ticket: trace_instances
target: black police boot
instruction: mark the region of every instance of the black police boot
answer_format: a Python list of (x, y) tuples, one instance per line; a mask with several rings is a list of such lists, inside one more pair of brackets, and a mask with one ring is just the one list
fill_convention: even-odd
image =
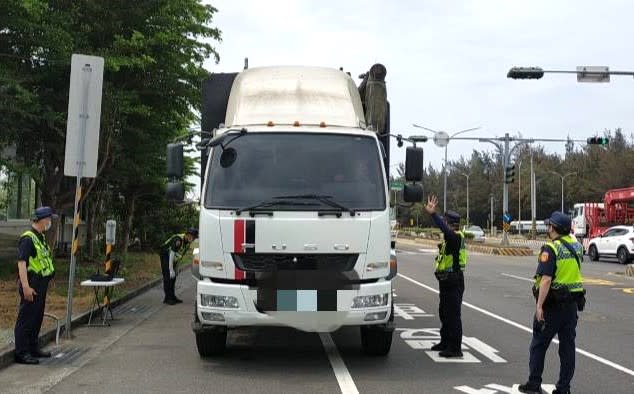
[(523, 384), (518, 387), (518, 390), (523, 393), (534, 394), (540, 394), (542, 393), (540, 385), (536, 385), (532, 384), (528, 383)]
[(16, 363), (22, 364), (33, 365), (39, 364), (39, 359), (35, 358), (28, 353), (17, 354), (17, 352), (14, 357)]
[(556, 389), (551, 393), (554, 394), (570, 394), (570, 389)]
[(175, 300), (171, 299), (166, 299), (162, 302), (168, 305), (175, 305), (177, 302)]
[(173, 298), (175, 299), (173, 299), (175, 303), (182, 303), (184, 302), (180, 299), (176, 297)]
[(51, 356), (51, 352), (45, 351), (40, 350), (42, 349), (37, 349), (37, 350), (30, 353), (31, 355), (32, 356), (36, 358), (50, 358)]
[(459, 358), (463, 357), (463, 352), (459, 349), (446, 349), (438, 353), (440, 357), (449, 358)]
[(433, 351), (442, 351), (446, 349), (446, 345), (444, 343), (440, 342), (432, 346), (431, 349)]

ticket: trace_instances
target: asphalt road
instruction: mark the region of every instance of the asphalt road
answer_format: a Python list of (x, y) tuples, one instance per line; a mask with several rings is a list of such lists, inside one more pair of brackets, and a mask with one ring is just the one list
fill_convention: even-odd
[[(338, 393), (480, 393), (485, 394), (513, 392), (513, 387), (527, 379), (528, 349), (534, 304), (530, 290), (530, 279), (537, 263), (535, 258), (472, 255), (469, 263), (463, 309), (464, 359), (447, 362), (428, 349), (438, 340), (437, 283), (432, 274), (434, 251), (418, 246), (401, 244), (399, 254), (399, 275), (395, 282), (397, 327), (391, 352), (385, 359), (361, 355), (358, 329), (346, 328), (330, 335), (305, 333), (283, 328), (248, 329), (231, 332), (227, 354), (219, 358), (203, 360), (198, 356), (190, 326), (194, 289), (192, 281), (185, 274), (180, 283), (185, 304), (167, 307), (160, 304), (160, 289), (144, 297), (153, 305), (146, 314), (124, 329), (120, 327), (98, 328), (100, 335), (113, 337), (101, 344), (85, 345), (92, 350), (80, 356), (71, 365), (13, 366), (0, 372), (0, 391), (10, 392), (22, 387), (57, 393), (136, 392), (173, 393), (177, 392)], [(634, 280), (617, 274), (624, 268), (616, 263), (588, 263), (582, 267), (587, 283), (589, 301), (579, 320), (577, 342), (577, 368), (573, 382), (573, 393), (634, 393)], [(553, 343), (549, 351), (543, 387), (546, 393), (551, 391), (558, 375), (557, 345)], [(94, 331), (79, 331), (83, 337)]]

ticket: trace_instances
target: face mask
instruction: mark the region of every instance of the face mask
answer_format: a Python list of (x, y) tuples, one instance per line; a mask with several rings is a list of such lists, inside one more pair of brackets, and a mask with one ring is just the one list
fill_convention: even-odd
[(51, 228), (52, 224), (53, 223), (49, 221), (49, 222), (46, 223), (44, 229), (46, 231), (47, 231)]

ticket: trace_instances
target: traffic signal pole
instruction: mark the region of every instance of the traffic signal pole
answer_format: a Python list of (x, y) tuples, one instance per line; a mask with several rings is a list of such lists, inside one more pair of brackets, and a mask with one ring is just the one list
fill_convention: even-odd
[[(607, 137), (592, 137), (585, 140), (557, 139), (537, 139), (531, 138), (527, 139), (521, 138), (511, 137), (509, 133), (505, 133), (504, 137), (492, 138), (466, 137), (455, 137), (451, 139), (460, 140), (476, 140), (480, 142), (486, 142), (495, 145), (501, 156), (503, 167), (503, 201), (502, 212), (503, 218), (508, 212), (508, 198), (509, 184), (513, 182), (512, 172), (508, 173), (512, 175), (507, 178), (507, 170), (511, 164), (511, 158), (516, 149), (521, 146), (527, 144), (531, 144), (535, 142), (584, 142), (588, 144), (596, 144), (604, 146), (607, 145)], [(505, 246), (509, 246), (508, 231), (508, 226), (503, 226), (501, 245)], [(535, 221), (536, 211), (533, 203), (532, 211), (533, 233), (535, 230)], [(511, 142), (515, 143), (511, 148)], [(530, 197), (536, 200), (535, 196)], [(530, 181), (534, 182), (534, 178)], [(510, 218), (508, 222), (510, 225)]]

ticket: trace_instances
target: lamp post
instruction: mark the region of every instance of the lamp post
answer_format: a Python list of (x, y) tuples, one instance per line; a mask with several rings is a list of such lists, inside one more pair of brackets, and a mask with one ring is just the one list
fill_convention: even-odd
[(469, 210), (469, 179), (470, 175), (465, 173), (461, 173), (459, 174), (465, 177), (466, 177), (467, 185), (466, 191), (467, 197), (466, 196), (467, 201), (466, 210), (466, 225), (468, 229), (470, 223)]
[(522, 225), (521, 222), (521, 166), (522, 162), (520, 160), (518, 163), (518, 234), (521, 234)]
[(437, 146), (445, 148), (444, 156), (443, 173), (443, 211), (447, 211), (447, 147), (450, 140), (459, 135), (467, 132), (475, 130), (480, 129), (480, 127), (472, 128), (459, 131), (450, 135), (447, 132), (434, 130), (426, 127), (415, 124), (412, 125), (415, 127), (420, 128), (434, 133), (434, 142)]
[(551, 170), (550, 172), (560, 177), (561, 179), (561, 212), (564, 213), (564, 182), (565, 178), (572, 175), (576, 175), (576, 172), (570, 172), (564, 175), (562, 175), (555, 171)]

